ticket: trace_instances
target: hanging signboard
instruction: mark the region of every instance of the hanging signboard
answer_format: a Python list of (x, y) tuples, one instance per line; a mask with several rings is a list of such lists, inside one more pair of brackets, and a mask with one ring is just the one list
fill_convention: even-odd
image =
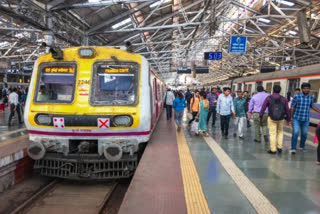
[(276, 70), (276, 66), (270, 66), (262, 65), (264, 66), (260, 66), (260, 72), (263, 73), (275, 72)]
[(247, 37), (241, 36), (231, 36), (230, 41), (230, 45), (229, 52), (232, 53), (245, 53), (246, 51), (246, 47)]
[(191, 74), (191, 67), (184, 67), (181, 66), (177, 67), (177, 73), (180, 74), (185, 74), (183, 73), (187, 74)]
[(209, 67), (208, 66), (205, 66), (201, 67), (195, 67), (195, 70), (197, 74), (200, 74), (209, 73)]

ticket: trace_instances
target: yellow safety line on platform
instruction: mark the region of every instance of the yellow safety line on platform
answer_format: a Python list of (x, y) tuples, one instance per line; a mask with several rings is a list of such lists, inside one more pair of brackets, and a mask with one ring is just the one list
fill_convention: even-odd
[(208, 206), (207, 201), (203, 192), (199, 177), (195, 166), (188, 146), (182, 128), (181, 132), (176, 132), (178, 147), (179, 155), (181, 170), (183, 181), (185, 197), (187, 208), (189, 214), (204, 214), (211, 213)]
[(228, 155), (224, 151), (212, 137), (207, 137), (209, 138), (204, 138), (210, 148), (211, 149), (227, 172), (228, 173), (244, 195), (249, 201), (252, 205), (258, 214), (279, 214), (279, 212), (271, 203), (258, 189), (240, 169), (236, 165)]
[(24, 135), (17, 137), (12, 138), (1, 142), (0, 140), (0, 148), (7, 145), (12, 143), (18, 141), (26, 139), (29, 139), (29, 135), (27, 134), (28, 135)]
[(18, 129), (13, 131), (7, 132), (3, 134), (0, 134), (0, 137), (2, 137), (15, 133), (24, 131), (28, 130), (25, 128), (20, 128), (22, 129)]

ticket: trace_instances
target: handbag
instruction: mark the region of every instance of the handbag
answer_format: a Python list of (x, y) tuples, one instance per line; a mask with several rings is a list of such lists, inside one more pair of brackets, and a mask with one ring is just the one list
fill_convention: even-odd
[(195, 119), (195, 121), (193, 121), (191, 128), (191, 132), (196, 133), (194, 134), (198, 134), (199, 121), (198, 123)]

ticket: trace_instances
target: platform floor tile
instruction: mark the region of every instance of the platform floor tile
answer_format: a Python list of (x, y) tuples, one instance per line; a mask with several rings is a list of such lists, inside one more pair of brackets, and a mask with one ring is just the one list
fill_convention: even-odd
[[(282, 154), (272, 155), (268, 154), (269, 144), (264, 142), (260, 143), (254, 143), (254, 127), (245, 130), (245, 139), (241, 140), (233, 137), (233, 120), (230, 120), (229, 139), (221, 139), (220, 129), (219, 125), (220, 121), (218, 117), (215, 128), (209, 128), (209, 133), (211, 137), (227, 156), (232, 160), (234, 164), (262, 194), (281, 214), (304, 213), (320, 214), (320, 182), (319, 178), (320, 172), (320, 167), (315, 165), (316, 155), (316, 148), (311, 142), (313, 137), (309, 131), (308, 142), (306, 146), (306, 152), (299, 152), (295, 155), (290, 155), (291, 139), (290, 128), (286, 127)], [(186, 123), (186, 118), (184, 118), (186, 138), (200, 178), (210, 209), (212, 213), (263, 213), (264, 210), (253, 209), (252, 205), (249, 201), (248, 196), (242, 194), (235, 182), (221, 165), (226, 159), (217, 160), (216, 154), (212, 152), (206, 143), (207, 139), (193, 136), (188, 130)], [(238, 198), (236, 200), (231, 197)], [(239, 204), (238, 208), (235, 204)]]

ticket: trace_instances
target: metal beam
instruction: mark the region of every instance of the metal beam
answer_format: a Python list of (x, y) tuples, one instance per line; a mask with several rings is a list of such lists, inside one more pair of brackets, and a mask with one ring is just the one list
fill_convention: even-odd
[(119, 20), (131, 15), (144, 8), (151, 5), (153, 2), (148, 1), (138, 5), (137, 7), (131, 8), (131, 9), (127, 11), (106, 21), (95, 26), (90, 28), (86, 33), (89, 35), (92, 34), (100, 29), (105, 27), (118, 21), (120, 21)]
[(109, 6), (117, 4), (122, 4), (122, 3), (126, 4), (136, 2), (146, 2), (149, 0), (102, 0), (104, 1), (96, 2), (92, 2), (80, 3), (70, 4), (61, 5), (51, 8), (51, 11), (70, 10), (72, 9), (83, 8), (98, 7)]
[(129, 29), (109, 30), (103, 32), (104, 34), (117, 33), (132, 32), (139, 31), (141, 32), (146, 31), (150, 31), (154, 30), (163, 29), (175, 28), (187, 26), (200, 26), (198, 25), (209, 23), (207, 22), (197, 22), (193, 23), (187, 23), (172, 25), (153, 26), (151, 27), (140, 27)]

